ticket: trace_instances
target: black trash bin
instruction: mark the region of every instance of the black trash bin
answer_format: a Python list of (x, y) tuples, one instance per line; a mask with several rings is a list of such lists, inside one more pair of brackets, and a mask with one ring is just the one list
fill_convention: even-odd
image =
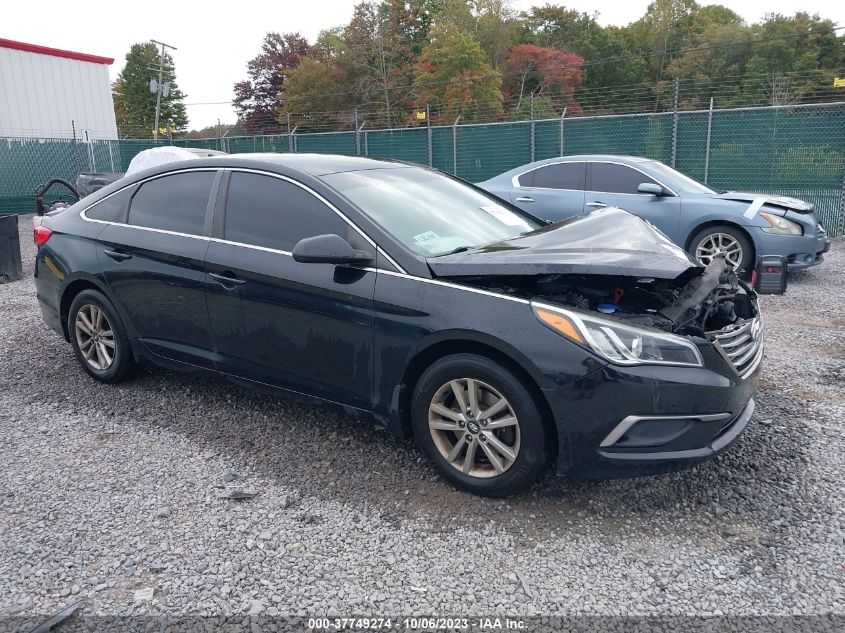
[(22, 278), (22, 271), (21, 254), (17, 215), (0, 215), (0, 283), (16, 281)]

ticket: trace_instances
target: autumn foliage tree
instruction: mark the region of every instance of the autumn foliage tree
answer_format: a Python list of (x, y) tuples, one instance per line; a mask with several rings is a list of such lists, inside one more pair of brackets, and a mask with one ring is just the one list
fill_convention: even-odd
[(289, 75), (311, 51), (309, 43), (298, 33), (289, 33), (282, 35), (271, 31), (264, 38), (260, 53), (248, 62), (248, 79), (236, 83), (234, 87), (235, 96), (233, 102), (235, 110), (248, 132), (253, 133), (275, 131), (279, 127), (277, 121), (277, 111), (283, 98), (286, 80)]
[(552, 48), (541, 47), (531, 44), (521, 44), (510, 48), (505, 66), (506, 79), (503, 89), (506, 95), (514, 104), (514, 109), (521, 110), (525, 97), (542, 98), (549, 102), (565, 106), (571, 113), (579, 113), (579, 107), (574, 97), (582, 79), (583, 58), (575, 54)]
[(421, 53), (414, 83), (420, 106), (427, 104), (435, 108), (441, 119), (451, 122), (460, 114), (465, 122), (500, 112), (502, 108), (501, 75), (492, 68), (478, 42), (455, 26), (447, 23), (434, 26), (428, 43)]

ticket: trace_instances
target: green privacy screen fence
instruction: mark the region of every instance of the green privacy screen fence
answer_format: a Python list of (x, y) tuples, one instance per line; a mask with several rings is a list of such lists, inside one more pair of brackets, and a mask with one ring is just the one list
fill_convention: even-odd
[[(433, 166), (475, 183), (534, 160), (581, 153), (629, 154), (655, 158), (716, 189), (760, 191), (801, 198), (814, 203), (820, 218), (831, 234), (845, 234), (845, 103), (601, 116), (466, 125), (202, 139), (173, 141), (173, 145), (220, 150), (232, 153), (271, 152), (319, 152), (392, 158)], [(87, 144), (67, 139), (40, 139), (0, 138), (0, 212), (33, 212), (35, 186), (55, 176), (73, 181), (80, 171), (124, 171), (132, 158), (140, 151), (169, 141), (135, 140), (99, 141)]]

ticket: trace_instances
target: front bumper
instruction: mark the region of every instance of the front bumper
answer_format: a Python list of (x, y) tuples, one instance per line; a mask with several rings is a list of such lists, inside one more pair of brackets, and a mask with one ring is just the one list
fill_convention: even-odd
[(791, 271), (805, 269), (819, 264), (824, 261), (824, 254), (830, 250), (831, 240), (825, 233), (818, 232), (814, 235), (792, 236), (768, 234), (761, 230), (756, 231), (755, 240), (756, 255), (781, 255), (786, 258), (788, 269)]
[(624, 367), (609, 365), (568, 386), (544, 392), (555, 417), (559, 443), (557, 474), (590, 479), (602, 479), (665, 473), (684, 469), (710, 458), (729, 447), (739, 436), (747, 425), (754, 410), (754, 397), (760, 370), (758, 366), (742, 379), (713, 347), (704, 353), (706, 367), (700, 368), (646, 366)]

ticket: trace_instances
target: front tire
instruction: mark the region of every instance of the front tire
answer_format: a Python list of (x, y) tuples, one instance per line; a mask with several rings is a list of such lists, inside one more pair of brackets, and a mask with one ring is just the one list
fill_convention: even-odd
[(411, 411), (412, 425), (416, 441), (441, 475), (463, 490), (490, 497), (503, 497), (525, 490), (539, 478), (547, 464), (547, 438), (539, 406), (529, 390), (517, 376), (491, 359), (473, 354), (457, 354), (440, 359), (428, 368), (419, 379), (412, 395)]
[(67, 326), (70, 340), (77, 359), (87, 373), (100, 382), (109, 383), (117, 383), (130, 376), (136, 368), (135, 363), (124, 328), (115, 308), (105, 295), (95, 290), (84, 290), (74, 298), (69, 309)]
[(721, 252), (725, 253), (727, 262), (739, 273), (745, 272), (752, 265), (753, 257), (753, 245), (746, 235), (742, 230), (726, 225), (714, 225), (701, 230), (694, 235), (690, 242), (689, 252), (692, 257), (706, 266), (712, 261), (714, 255)]

